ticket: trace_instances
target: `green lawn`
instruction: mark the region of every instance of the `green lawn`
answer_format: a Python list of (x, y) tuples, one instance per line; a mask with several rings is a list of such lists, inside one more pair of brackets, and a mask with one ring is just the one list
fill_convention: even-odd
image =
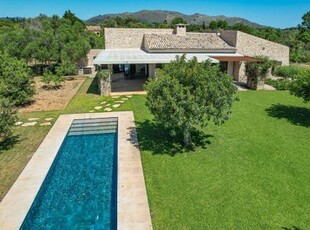
[(138, 131), (138, 135), (143, 158), (143, 163), (154, 229), (272, 229), (291, 228), (308, 229), (310, 224), (310, 106), (305, 104), (299, 99), (291, 96), (286, 92), (276, 92), (266, 91), (254, 92), (239, 92), (240, 101), (235, 103), (231, 120), (221, 127), (210, 126), (205, 129), (207, 137), (204, 145), (191, 152), (182, 152), (177, 145), (172, 145), (164, 132), (151, 122), (152, 117), (145, 107), (145, 97), (137, 96), (127, 105), (127, 109), (134, 109)]
[[(197, 148), (191, 151), (183, 151), (179, 144), (174, 144), (168, 136), (165, 130), (152, 122), (152, 117), (145, 105), (145, 96), (135, 96), (117, 110), (134, 110), (146, 182), (154, 229), (282, 229), (295, 227), (301, 229), (309, 228), (310, 222), (310, 105), (304, 104), (301, 99), (290, 96), (288, 92), (258, 91), (238, 92), (240, 99), (234, 106), (232, 117), (225, 125), (218, 127), (211, 125), (205, 128), (205, 135), (196, 138)], [(2, 193), (18, 174), (50, 128), (35, 127), (27, 129), (17, 127), (16, 135), (20, 134), (18, 143), (8, 150), (0, 149), (0, 159), (1, 185), (3, 180), (2, 172), (14, 174), (5, 185), (0, 187)], [(62, 113), (87, 112), (102, 100), (96, 93), (94, 84), (90, 88), (91, 80), (87, 79), (77, 94), (64, 111), (49, 112), (49, 115), (57, 116)], [(35, 114), (21, 114), (20, 117), (29, 117)], [(47, 114), (42, 112), (34, 115), (44, 116)]]

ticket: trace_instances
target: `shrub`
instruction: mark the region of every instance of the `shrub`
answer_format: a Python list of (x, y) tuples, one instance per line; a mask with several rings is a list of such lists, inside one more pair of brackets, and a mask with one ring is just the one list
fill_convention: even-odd
[(248, 78), (256, 79), (259, 78), (266, 78), (268, 71), (272, 66), (273, 65), (273, 61), (269, 60), (268, 57), (256, 57), (258, 58), (262, 61), (258, 62), (247, 62), (246, 65), (246, 74)]
[(109, 78), (111, 73), (110, 74), (110, 70), (101, 70), (97, 72), (96, 76), (100, 79), (105, 79)]
[(76, 64), (71, 63), (67, 62), (63, 62), (65, 63), (62, 63), (58, 66), (56, 68), (56, 74), (59, 76), (68, 76), (72, 77), (72, 75), (76, 75), (77, 73), (77, 68)]
[(28, 68), (26, 63), (15, 58), (11, 58), (8, 54), (2, 53), (0, 51), (0, 98), (8, 99), (10, 103), (14, 106), (18, 106), (23, 105), (30, 103), (35, 92), (34, 87), (32, 84), (33, 80), (30, 69)]
[(310, 72), (306, 70), (304, 70), (294, 77), (296, 78), (291, 82), (290, 90), (291, 94), (304, 99), (305, 102), (309, 102), (310, 100)]
[[(50, 89), (54, 88), (58, 88), (64, 80), (63, 76), (59, 74), (53, 74), (50, 70), (46, 70), (43, 75), (42, 80), (46, 85), (47, 83), (47, 88)], [(55, 85), (50, 85), (53, 83)]]
[(268, 59), (268, 57), (256, 57), (258, 58), (262, 61), (258, 62), (247, 62), (245, 68), (245, 70), (247, 78), (247, 86), (252, 89), (262, 89), (264, 86), (264, 82), (267, 76), (268, 71), (275, 63), (275, 62)]
[(272, 86), (278, 90), (289, 90), (291, 82), (289, 79), (281, 79), (275, 80), (271, 79), (267, 79), (266, 82), (266, 84), (268, 84)]
[(12, 103), (7, 99), (3, 99), (0, 99), (0, 141), (1, 141), (11, 134), (11, 129), (14, 124), (15, 124), (16, 120), (16, 111), (13, 107)]
[(145, 86), (147, 93), (147, 105), (157, 121), (161, 123), (172, 132), (169, 133), (174, 136), (178, 134), (182, 134), (186, 146), (192, 145), (191, 138), (197, 127), (206, 125), (211, 120), (218, 125), (223, 123), (230, 118), (232, 104), (234, 100), (234, 95), (236, 92), (236, 88), (233, 84), (232, 79), (229, 75), (222, 73), (217, 65), (215, 66), (209, 62), (199, 63), (196, 58), (187, 61), (184, 54), (182, 57), (177, 57), (177, 60), (165, 65), (163, 69), (158, 71), (158, 78), (149, 80)]
[(310, 73), (310, 69), (306, 68), (307, 67), (293, 66), (278, 66), (275, 70), (275, 75), (285, 78), (294, 78), (302, 72), (307, 71)]

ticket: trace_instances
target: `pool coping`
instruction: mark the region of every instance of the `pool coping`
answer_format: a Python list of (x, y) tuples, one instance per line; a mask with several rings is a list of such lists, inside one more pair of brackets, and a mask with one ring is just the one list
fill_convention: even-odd
[(118, 181), (117, 204), (117, 229), (152, 230), (151, 218), (144, 178), (140, 153), (134, 120), (133, 112), (110, 112), (108, 113), (95, 113), (79, 114), (61, 115), (57, 120), (22, 172), (0, 204), (0, 223), (1, 229), (6, 230), (19, 229), (21, 226), (35, 198), (62, 143), (73, 120), (77, 119), (118, 117)]

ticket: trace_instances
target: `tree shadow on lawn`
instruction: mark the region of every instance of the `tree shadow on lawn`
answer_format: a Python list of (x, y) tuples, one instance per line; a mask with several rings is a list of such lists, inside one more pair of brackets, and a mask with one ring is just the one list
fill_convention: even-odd
[(94, 77), (86, 93), (87, 94), (89, 94), (100, 95), (100, 94), (98, 86), (98, 80), (96, 76), (95, 79)]
[(293, 227), (280, 227), (284, 230), (302, 230), (302, 229), (295, 226), (291, 226)]
[(18, 143), (21, 141), (19, 135), (12, 135), (8, 137), (1, 141), (0, 142), (0, 154), (4, 153), (3, 152), (8, 150), (12, 148)]
[(144, 151), (151, 151), (153, 155), (162, 154), (166, 154), (171, 156), (175, 156), (176, 154), (181, 153), (193, 151), (197, 147), (205, 148), (211, 143), (209, 139), (213, 135), (208, 135), (199, 130), (195, 131), (192, 137), (193, 146), (189, 148), (184, 147), (183, 143), (183, 139), (182, 135), (177, 136), (173, 137), (169, 134), (169, 130), (168, 130), (162, 125), (149, 120), (142, 122), (136, 122), (136, 128), (138, 140), (136, 134), (132, 128), (130, 131), (130, 137), (131, 135), (130, 141), (137, 147)]
[(281, 104), (273, 104), (272, 106), (266, 109), (267, 112), (269, 116), (274, 117), (280, 119), (284, 118), (290, 122), (295, 125), (307, 127), (310, 127), (310, 110), (309, 108), (293, 106), (289, 106)]

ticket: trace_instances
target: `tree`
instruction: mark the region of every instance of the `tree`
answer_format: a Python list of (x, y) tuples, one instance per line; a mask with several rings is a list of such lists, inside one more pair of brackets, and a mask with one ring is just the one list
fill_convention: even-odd
[(305, 61), (306, 58), (305, 51), (301, 45), (296, 45), (295, 47), (291, 49), (290, 56), (290, 61), (297, 63), (301, 63)]
[(292, 82), (290, 88), (290, 90), (291, 94), (301, 98), (306, 102), (309, 102), (310, 100), (310, 71), (309, 69), (305, 69), (299, 73)]
[(302, 26), (308, 29), (310, 29), (310, 11), (309, 11), (303, 15), (302, 19), (303, 21), (302, 22)]
[(215, 30), (213, 29), (217, 29), (217, 21), (211, 21), (209, 24), (209, 28)]
[(308, 12), (304, 14), (302, 18), (302, 22), (300, 26), (299, 24), (299, 30), (298, 39), (302, 42), (303, 42), (306, 49), (310, 49), (310, 11), (308, 11)]
[(207, 29), (206, 28), (205, 22), (203, 22), (202, 27), (203, 30)]
[(4, 53), (0, 53), (0, 98), (4, 98), (8, 100), (13, 106), (17, 106), (24, 105), (31, 102), (33, 96), (35, 92), (34, 88), (32, 84), (33, 78), (29, 69), (24, 61), (18, 60), (14, 58), (9, 57), (9, 55)]
[(173, 27), (177, 24), (186, 24), (187, 22), (181, 17), (177, 17), (173, 18), (173, 20), (171, 22), (171, 26)]
[(227, 29), (229, 27), (227, 21), (223, 20), (219, 20), (215, 21), (211, 21), (209, 25), (209, 28), (214, 30), (217, 29)]
[[(55, 74), (50, 71), (51, 70), (47, 70), (49, 69), (45, 70), (43, 75), (42, 80), (46, 85), (47, 89), (55, 89), (59, 88), (62, 82), (64, 82), (64, 80), (63, 75), (59, 72)], [(55, 85), (51, 85), (52, 82)]]
[(14, 124), (15, 124), (16, 120), (16, 110), (14, 109), (12, 104), (8, 100), (4, 98), (0, 98), (0, 141), (2, 141), (11, 134), (11, 129)]
[(196, 57), (188, 61), (184, 55), (181, 57), (177, 57), (177, 60), (165, 65), (163, 69), (158, 72), (158, 78), (152, 79), (146, 84), (147, 98), (147, 105), (157, 121), (161, 123), (167, 128), (171, 130), (171, 135), (182, 134), (186, 146), (192, 145), (192, 135), (198, 126), (202, 126), (207, 125), (208, 121), (212, 120), (217, 126), (229, 119), (236, 89), (230, 76), (221, 72), (218, 65), (214, 65), (209, 62), (199, 63)]
[(81, 23), (81, 24), (85, 25), (83, 21), (77, 17), (76, 17), (74, 13), (73, 13), (69, 10), (65, 11), (65, 12), (63, 16), (63, 18), (70, 20), (70, 21), (72, 25), (76, 23), (77, 22)]
[(56, 68), (56, 74), (60, 76), (68, 76), (72, 77), (72, 75), (76, 75), (77, 73), (77, 65), (69, 62), (65, 62), (63, 63), (62, 63), (58, 66)]

